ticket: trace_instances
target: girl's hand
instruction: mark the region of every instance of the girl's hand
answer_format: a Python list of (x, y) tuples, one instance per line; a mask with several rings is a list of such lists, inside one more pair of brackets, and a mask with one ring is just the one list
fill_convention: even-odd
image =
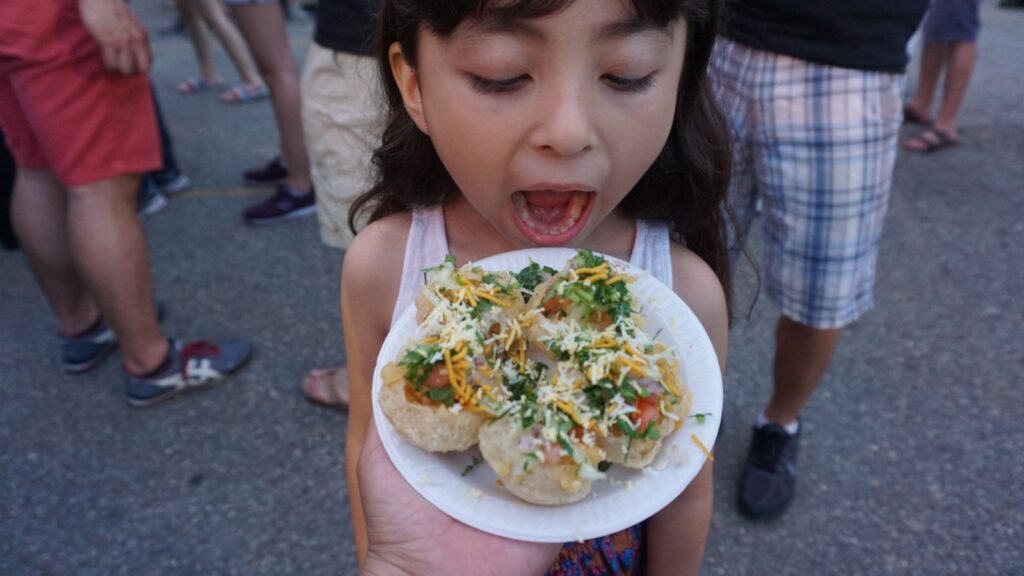
[(152, 60), (152, 56), (146, 32), (123, 0), (78, 0), (78, 6), (83, 23), (101, 49), (104, 63), (108, 70), (126, 75), (147, 73)]
[(453, 519), (434, 507), (413, 490), (392, 465), (379, 438), (375, 424), (371, 420), (358, 465), (360, 492), (368, 529), (369, 549), (363, 573), (375, 576), (472, 573), (484, 575), (540, 575), (552, 564), (561, 544), (537, 544), (505, 539), (476, 530)]

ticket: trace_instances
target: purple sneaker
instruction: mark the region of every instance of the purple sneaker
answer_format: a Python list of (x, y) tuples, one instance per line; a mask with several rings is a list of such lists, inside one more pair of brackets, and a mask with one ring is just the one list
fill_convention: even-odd
[(245, 170), (243, 173), (243, 179), (247, 182), (254, 184), (264, 185), (269, 184), (277, 184), (283, 182), (288, 175), (288, 170), (280, 156), (276, 156), (264, 165)]
[(266, 225), (314, 215), (316, 211), (315, 200), (315, 192), (312, 188), (306, 193), (300, 193), (283, 184), (278, 186), (273, 196), (266, 200), (246, 209), (243, 215), (246, 222), (253, 225)]
[(128, 397), (130, 405), (138, 407), (147, 407), (169, 399), (182, 393), (206, 387), (224, 379), (244, 366), (251, 356), (252, 350), (251, 344), (245, 341), (231, 341), (216, 345), (201, 341), (196, 341), (185, 344), (175, 340), (169, 340), (169, 352), (163, 363), (152, 372), (141, 376), (134, 375), (125, 371)]

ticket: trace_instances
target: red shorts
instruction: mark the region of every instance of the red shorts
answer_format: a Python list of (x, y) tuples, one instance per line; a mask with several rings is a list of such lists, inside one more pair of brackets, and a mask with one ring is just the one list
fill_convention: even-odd
[(103, 64), (100, 49), (82, 23), (75, 0), (1, 0), (0, 5), (0, 126), (17, 165), (22, 168), (52, 170), (64, 186), (89, 184), (125, 174), (155, 170), (161, 167), (160, 144), (148, 78), (144, 75), (122, 76), (107, 72)]

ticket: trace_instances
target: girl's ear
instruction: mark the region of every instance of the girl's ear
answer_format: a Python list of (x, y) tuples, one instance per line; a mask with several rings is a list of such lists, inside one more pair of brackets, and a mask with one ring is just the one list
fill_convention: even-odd
[(425, 134), (429, 135), (423, 112), (419, 81), (416, 71), (405, 58), (398, 42), (394, 42), (389, 47), (388, 56), (393, 77), (403, 98), (405, 109), (420, 130)]

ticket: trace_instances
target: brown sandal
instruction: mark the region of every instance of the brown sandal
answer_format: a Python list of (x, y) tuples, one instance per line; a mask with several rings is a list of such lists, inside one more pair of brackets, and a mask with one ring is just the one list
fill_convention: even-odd
[(339, 410), (347, 409), (349, 402), (349, 397), (347, 375), (347, 370), (344, 366), (324, 369), (312, 369), (304, 380), (301, 387), (303, 395), (307, 400), (318, 405)]
[(908, 150), (921, 153), (931, 153), (946, 148), (958, 145), (958, 139), (953, 137), (946, 132), (932, 127), (925, 129), (915, 136), (903, 142), (903, 147)]

